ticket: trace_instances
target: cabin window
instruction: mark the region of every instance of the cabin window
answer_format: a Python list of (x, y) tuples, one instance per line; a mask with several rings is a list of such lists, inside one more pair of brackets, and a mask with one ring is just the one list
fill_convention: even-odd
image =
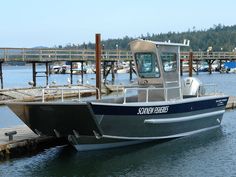
[(163, 63), (163, 68), (165, 72), (175, 72), (177, 68), (177, 57), (176, 53), (162, 53), (161, 55), (162, 65)]
[(136, 53), (135, 56), (136, 63), (137, 67), (138, 75), (142, 78), (147, 78), (160, 77), (160, 74), (158, 65), (156, 55), (153, 53)]

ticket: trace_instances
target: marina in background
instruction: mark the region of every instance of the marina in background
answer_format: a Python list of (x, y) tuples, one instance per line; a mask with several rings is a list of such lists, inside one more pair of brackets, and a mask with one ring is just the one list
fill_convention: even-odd
[[(50, 73), (66, 73), (70, 74), (70, 83), (73, 84), (73, 74), (81, 74), (81, 78), (80, 82), (84, 84), (84, 73), (96, 73), (95, 62), (95, 50), (87, 49), (72, 49), (59, 49), (21, 48), (0, 48), (0, 76), (1, 88), (4, 88), (4, 83), (3, 81), (5, 76), (2, 69), (3, 63), (7, 62), (24, 63), (30, 63), (32, 68), (32, 78), (31, 82), (33, 86), (37, 86), (37, 80), (42, 77), (45, 78), (45, 85), (49, 84), (48, 80)], [(181, 52), (180, 54), (181, 64), (180, 62), (181, 76), (184, 71), (188, 71), (190, 77), (193, 71), (197, 73), (201, 71), (207, 71), (211, 74), (215, 70), (223, 73), (229, 71), (229, 67), (226, 67), (223, 63), (236, 60), (236, 51), (232, 52), (212, 51), (199, 51)], [(103, 72), (103, 77), (105, 80), (110, 73), (113, 81), (115, 78), (115, 72), (120, 73), (128, 72), (130, 75), (129, 79), (132, 80), (135, 72), (132, 61), (132, 55), (131, 51), (119, 50), (118, 48), (114, 50), (101, 50), (101, 61)], [(37, 66), (40, 64), (45, 66), (44, 69), (37, 70)]]

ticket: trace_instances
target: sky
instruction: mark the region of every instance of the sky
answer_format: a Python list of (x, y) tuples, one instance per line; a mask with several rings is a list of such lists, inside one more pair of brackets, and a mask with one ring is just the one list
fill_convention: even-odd
[(51, 47), (60, 45), (64, 46), (70, 43), (79, 44), (95, 41), (95, 34), (100, 33), (103, 40), (109, 39), (122, 38), (127, 36), (136, 38), (147, 33), (154, 34), (173, 32), (182, 32), (195, 27), (196, 30), (207, 29), (215, 25), (220, 24), (228, 26), (236, 24), (236, 16), (235, 12), (236, 0), (173, 0), (169, 1), (159, 0), (0, 0), (0, 47), (29, 47), (44, 46)]

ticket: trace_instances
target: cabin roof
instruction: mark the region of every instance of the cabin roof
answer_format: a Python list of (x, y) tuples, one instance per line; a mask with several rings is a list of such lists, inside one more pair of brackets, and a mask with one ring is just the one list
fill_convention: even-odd
[(184, 40), (184, 42), (182, 43), (173, 43), (169, 41), (162, 42), (158, 41), (154, 41), (141, 39), (139, 39), (135, 41), (138, 41), (149, 42), (156, 45), (169, 46), (186, 46), (184, 47), (189, 46), (190, 41), (188, 40)]

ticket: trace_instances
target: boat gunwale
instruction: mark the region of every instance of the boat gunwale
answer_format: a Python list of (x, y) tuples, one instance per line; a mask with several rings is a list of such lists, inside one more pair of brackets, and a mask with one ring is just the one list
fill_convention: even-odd
[(86, 105), (90, 104), (95, 105), (101, 105), (120, 106), (145, 106), (151, 106), (156, 105), (154, 106), (163, 105), (169, 105), (186, 103), (203, 101), (204, 100), (226, 98), (228, 99), (230, 97), (227, 95), (209, 95), (211, 96), (193, 97), (189, 98), (172, 100), (164, 101), (159, 101), (141, 102), (135, 102), (117, 103), (106, 102), (92, 101), (74, 102), (73, 101), (55, 102), (21, 102), (11, 101), (4, 103), (7, 105), (48, 105)]
[(95, 105), (102, 105), (119, 106), (136, 106), (148, 106), (169, 105), (180, 104), (184, 103), (197, 102), (207, 100), (217, 99), (224, 98), (229, 98), (229, 96), (225, 95), (211, 95), (213, 96), (208, 96), (196, 97), (181, 99), (165, 101), (159, 101), (141, 102), (134, 102), (118, 103), (114, 103), (96, 102), (90, 102), (90, 104)]

